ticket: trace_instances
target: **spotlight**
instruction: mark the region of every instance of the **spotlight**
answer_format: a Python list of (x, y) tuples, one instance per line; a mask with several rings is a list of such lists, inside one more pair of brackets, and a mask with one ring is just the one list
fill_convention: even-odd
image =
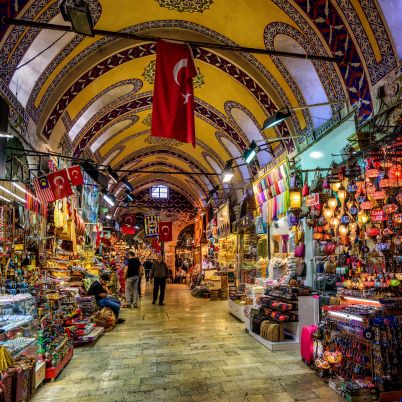
[(112, 215), (109, 213), (105, 215), (105, 218), (109, 220), (112, 219)]
[(234, 175), (234, 172), (232, 166), (232, 161), (228, 161), (226, 164), (222, 174), (222, 182), (225, 183), (229, 183), (232, 179)]
[(112, 166), (108, 166), (107, 168), (107, 172), (110, 178), (110, 179), (114, 181), (114, 183), (118, 183), (119, 179), (119, 177), (117, 173), (110, 167)]
[(112, 208), (115, 205), (116, 201), (116, 199), (114, 195), (106, 192), (104, 193), (103, 194), (103, 198)]
[(13, 138), (15, 137), (11, 134), (0, 132), (0, 138)]
[(263, 125), (262, 130), (276, 126), (287, 118), (290, 117), (291, 114), (289, 110), (284, 111), (286, 112), (281, 111), (277, 111), (271, 116), (266, 119)]
[(126, 192), (125, 202), (132, 202), (134, 201), (134, 197), (127, 189)]
[(59, 0), (59, 7), (62, 15), (65, 21), (69, 21), (71, 24), (74, 32), (85, 35), (94, 37), (93, 28), (93, 23), (89, 8), (86, 0)]
[(124, 186), (125, 186), (128, 191), (129, 189), (129, 192), (131, 192), (135, 189), (134, 188), (131, 183), (128, 182), (127, 179), (124, 179), (121, 181)]
[(244, 151), (243, 156), (244, 159), (247, 164), (248, 164), (253, 160), (257, 153), (258, 149), (257, 145), (253, 139), (248, 149)]

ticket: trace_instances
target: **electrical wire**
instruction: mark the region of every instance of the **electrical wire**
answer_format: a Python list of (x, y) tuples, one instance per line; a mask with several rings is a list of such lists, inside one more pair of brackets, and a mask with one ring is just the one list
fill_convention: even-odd
[(64, 32), (61, 36), (54, 41), (44, 49), (38, 53), (26, 62), (16, 67), (15, 70), (16, 71), (32, 62), (33, 61), (44, 53), (48, 50), (64, 37), (68, 32)]

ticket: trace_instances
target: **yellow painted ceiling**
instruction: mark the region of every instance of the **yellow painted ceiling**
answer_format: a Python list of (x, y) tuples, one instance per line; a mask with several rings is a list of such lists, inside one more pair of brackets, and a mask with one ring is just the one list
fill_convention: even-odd
[[(188, 22), (221, 35), (236, 44), (249, 47), (264, 48), (264, 28), (273, 22), (286, 24), (300, 32), (300, 36), (304, 35), (296, 22), (271, 0), (212, 0), (183, 1), (155, 0), (100, 0), (101, 14), (95, 28), (112, 31), (118, 31), (146, 23), (177, 21), (177, 27), (154, 28), (148, 29), (144, 25), (139, 33), (154, 36), (207, 42), (212, 40), (206, 33), (182, 27), (183, 23)], [(159, 143), (150, 143), (149, 137), (151, 108), (149, 104), (144, 110), (127, 111), (127, 119), (136, 118), (136, 122), (100, 145), (93, 156), (101, 164), (112, 152), (119, 151), (110, 162), (112, 167), (128, 168), (122, 162), (135, 154), (139, 155), (136, 166), (146, 166), (159, 160), (186, 171), (192, 170), (185, 161), (172, 155), (176, 149), (196, 162), (200, 169), (213, 174), (214, 170), (204, 157), (209, 153), (221, 169), (232, 155), (216, 138), (217, 127), (197, 116), (195, 120), (197, 138), (202, 146), (160, 144), (160, 154), (140, 158), (151, 147), (157, 147)], [(141, 45), (148, 46), (148, 42), (121, 40), (105, 41), (100, 37), (86, 37), (69, 53), (64, 55), (38, 90), (31, 103), (41, 111), (37, 117), (38, 133), (42, 133), (45, 125), (55, 106), (59, 104), (72, 85), (78, 85), (81, 76), (119, 52)], [(196, 65), (203, 78), (203, 85), (194, 89), (194, 95), (208, 110), (213, 111), (241, 137), (248, 145), (253, 135), (258, 139), (276, 138), (277, 134), (275, 130), (243, 132), (225, 109), (226, 102), (236, 102), (250, 117), (245, 127), (253, 120), (260, 127), (267, 116), (267, 112), (251, 91), (229, 74), (209, 63), (196, 58)], [(55, 151), (73, 123), (95, 102), (93, 101), (109, 88), (123, 85), (124, 81), (136, 79), (142, 81), (142, 87), (130, 94), (130, 100), (146, 97), (153, 92), (153, 83), (144, 78), (144, 71), (156, 57), (152, 54), (132, 60), (116, 66), (95, 79), (74, 94), (55, 123), (49, 143)], [(274, 109), (284, 106), (284, 95), (291, 106), (299, 106), (298, 99), (288, 79), (269, 56), (256, 54), (252, 56), (273, 76), (271, 82), (248, 60), (240, 54), (215, 50), (212, 54), (218, 54), (245, 73), (270, 97)], [(374, 28), (369, 22), (361, 4), (358, 0), (351, 0), (350, 4), (358, 15), (371, 44), (376, 61), (381, 62), (381, 50), (377, 42)], [(113, 104), (105, 105), (94, 111), (93, 119), (86, 124), (71, 145), (75, 148), (95, 123), (105, 115), (107, 109), (118, 104), (116, 99)], [(206, 188), (195, 181), (191, 186), (183, 177), (173, 176), (168, 179), (184, 187), (192, 196), (199, 197), (200, 192), (206, 196)], [(201, 12), (182, 12), (172, 9), (193, 3), (210, 5)], [(105, 123), (101, 130), (86, 144), (86, 152), (93, 143), (106, 129), (123, 120), (125, 116)], [(309, 124), (302, 113), (297, 113), (297, 120), (288, 125), (290, 135), (296, 134), (293, 123), (297, 122), (302, 131)], [(57, 0), (49, 0), (33, 19), (37, 19), (50, 9)], [(213, 176), (208, 178), (209, 188), (221, 179)], [(147, 175), (139, 174), (132, 178), (133, 182), (141, 182)], [(54, 81), (65, 67), (69, 69), (60, 81)], [(27, 28), (14, 45), (14, 52), (27, 32)], [(244, 179), (237, 168), (235, 178), (238, 183)], [(74, 58), (84, 54), (83, 58), (77, 63)], [(329, 48), (323, 39), (322, 45), (329, 53)], [(276, 83), (283, 92), (273, 87), (272, 82)], [(335, 85), (328, 74), (329, 85)], [(157, 165), (151, 169), (158, 171)]]

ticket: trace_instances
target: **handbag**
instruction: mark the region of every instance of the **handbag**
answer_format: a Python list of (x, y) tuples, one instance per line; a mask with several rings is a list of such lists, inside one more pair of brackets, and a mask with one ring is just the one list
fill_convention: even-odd
[(304, 243), (300, 243), (295, 247), (294, 252), (294, 256), (300, 258), (304, 257), (305, 255), (305, 245)]
[(308, 172), (306, 172), (305, 177), (304, 186), (303, 184), (302, 191), (302, 197), (305, 197), (309, 195), (308, 177)]
[(320, 172), (316, 171), (315, 174), (315, 175), (310, 186), (310, 189), (312, 193), (318, 193), (322, 191), (323, 187), (323, 177), (322, 177)]

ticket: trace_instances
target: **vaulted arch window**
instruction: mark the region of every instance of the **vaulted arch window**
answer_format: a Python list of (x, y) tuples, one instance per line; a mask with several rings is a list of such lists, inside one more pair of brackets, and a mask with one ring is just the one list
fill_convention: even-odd
[[(311, 61), (303, 59), (281, 57), (282, 62), (300, 89), (307, 104), (325, 103), (329, 101), (323, 86), (315, 68)], [(307, 53), (298, 42), (286, 35), (280, 35), (282, 34), (276, 36), (274, 42), (276, 50), (298, 53)], [(310, 109), (314, 128), (317, 128), (327, 121), (332, 115), (331, 106), (319, 106)]]
[(157, 185), (151, 187), (151, 198), (154, 199), (168, 199), (169, 195), (168, 187), (163, 185)]

